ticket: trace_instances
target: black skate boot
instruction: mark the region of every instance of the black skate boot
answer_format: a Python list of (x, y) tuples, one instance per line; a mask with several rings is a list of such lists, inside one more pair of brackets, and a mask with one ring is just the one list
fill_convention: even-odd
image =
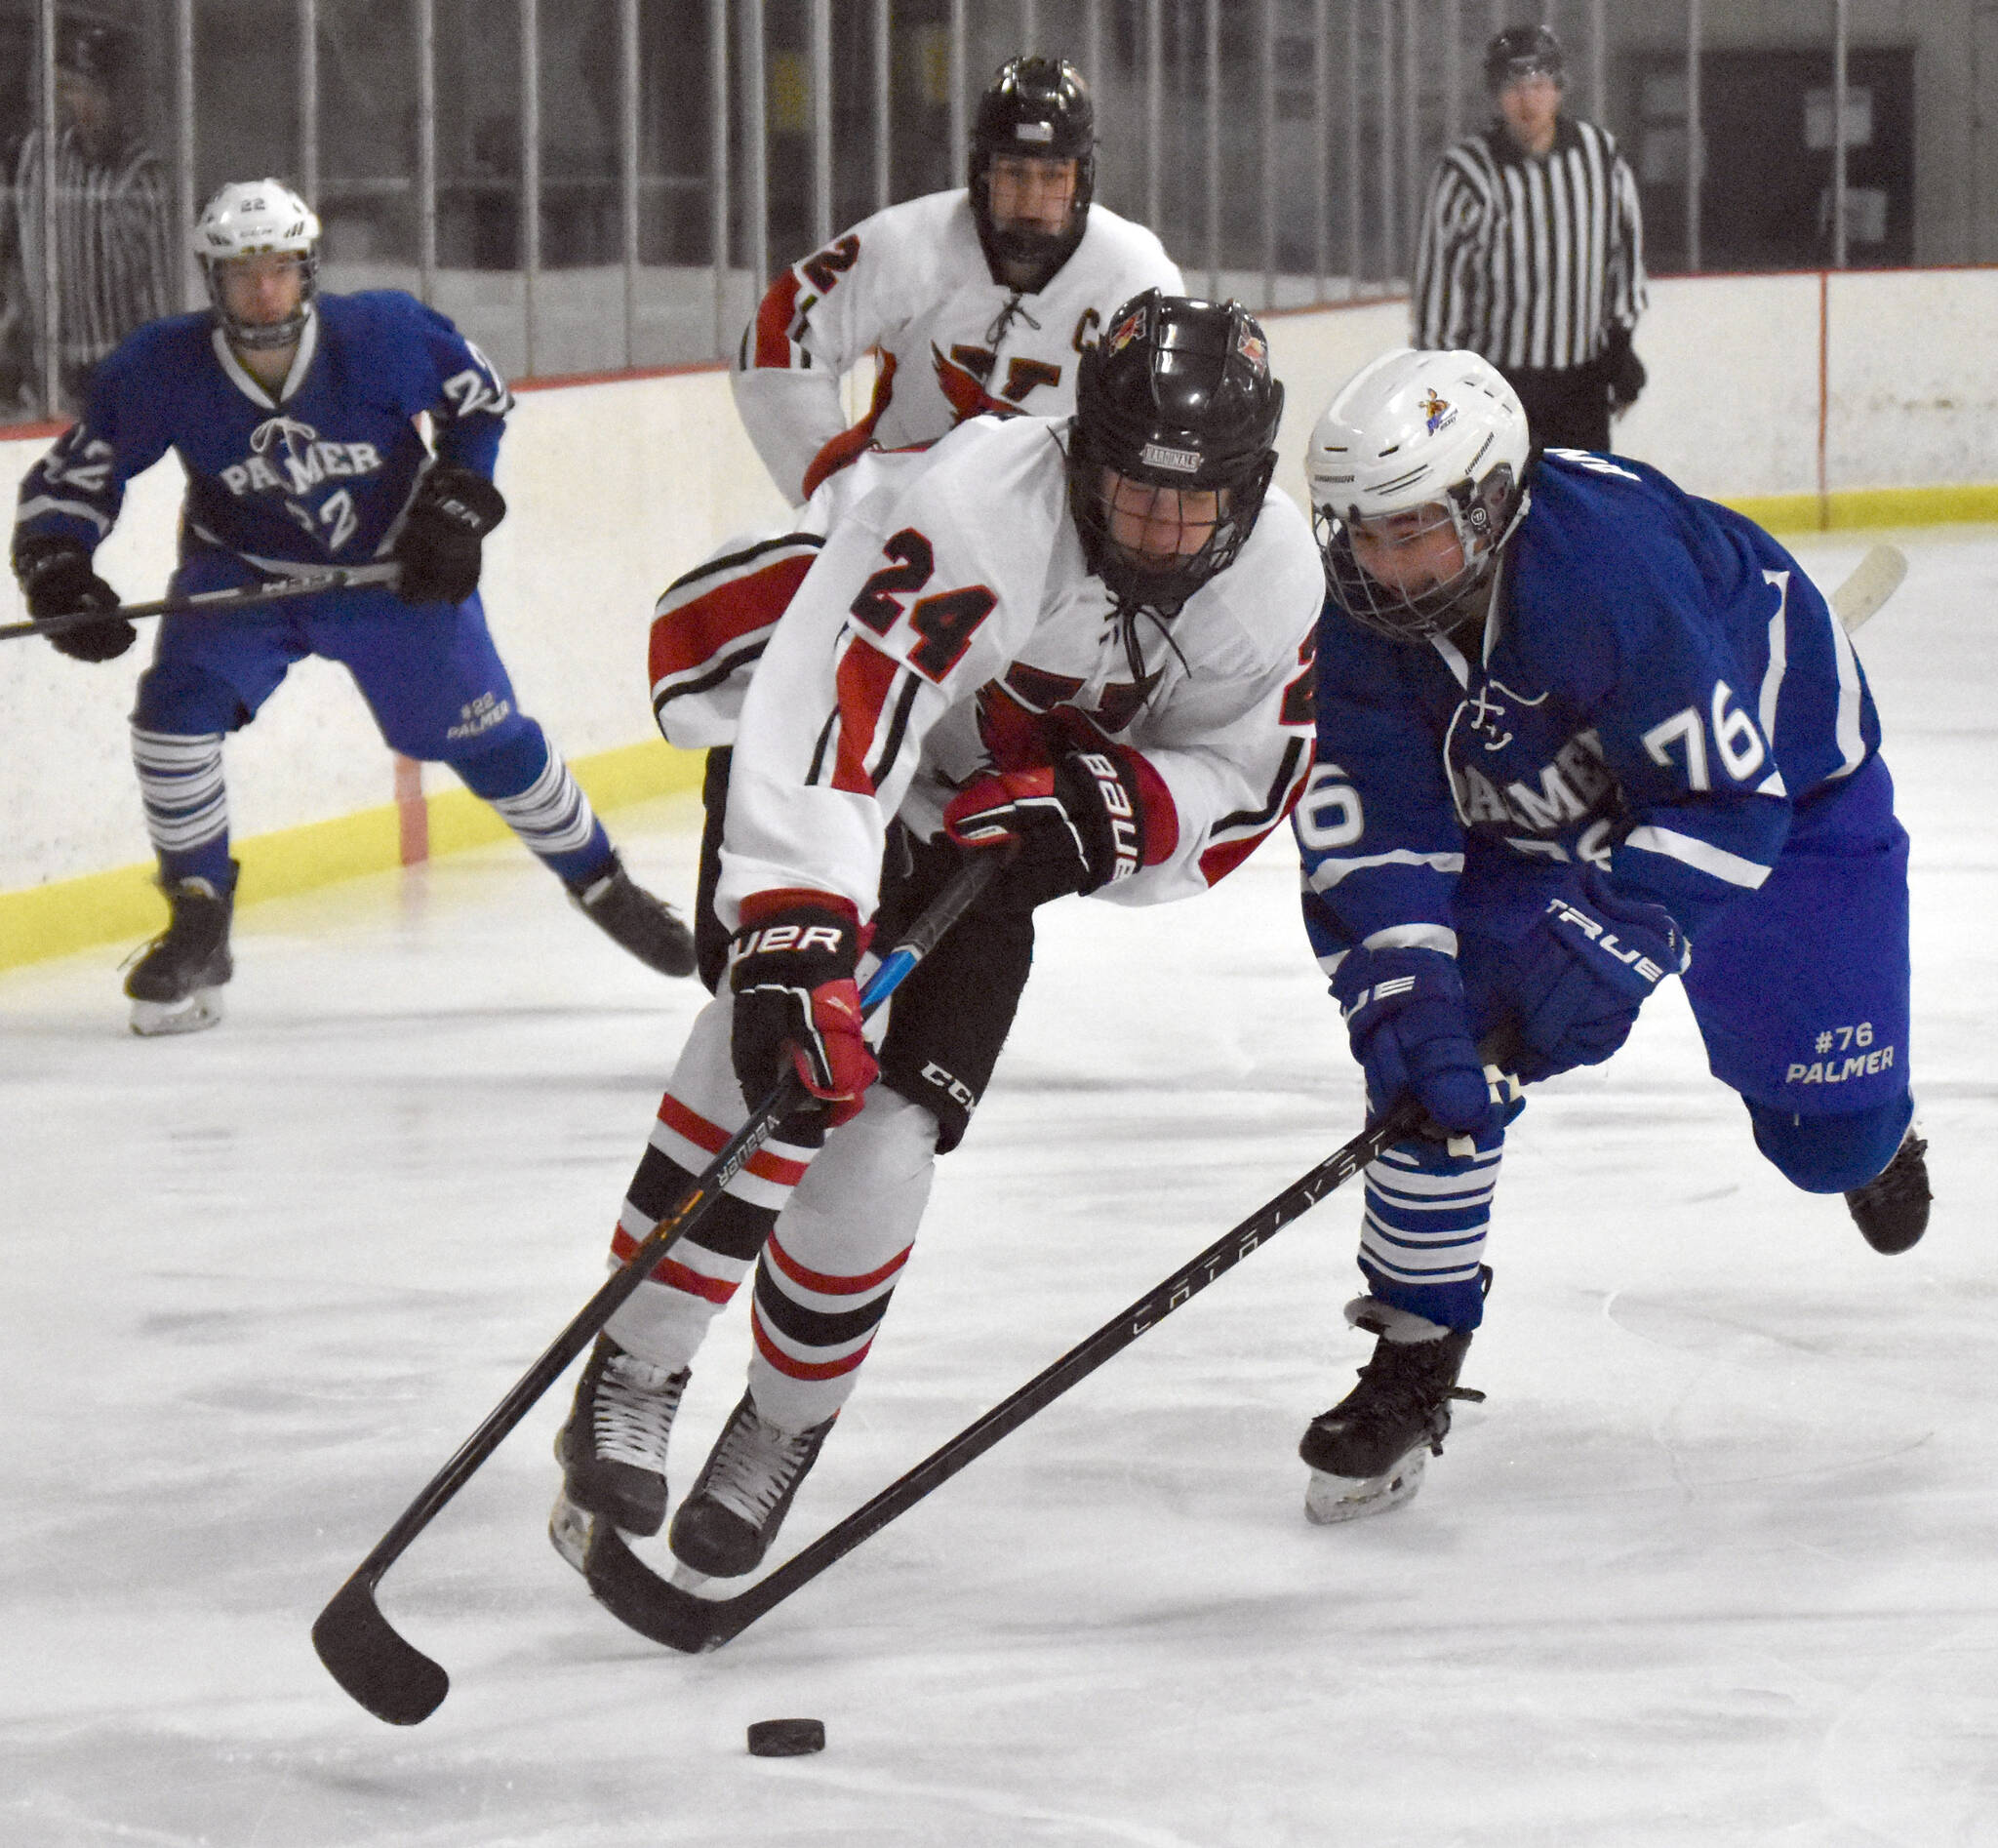
[(648, 966), (669, 977), (685, 977), (693, 972), (697, 963), (693, 933), (668, 905), (634, 882), (615, 854), (606, 868), (593, 879), (569, 889), (572, 900), (608, 936)]
[(1879, 1176), (1844, 1195), (1851, 1215), (1868, 1244), (1877, 1252), (1892, 1255), (1906, 1251), (1922, 1238), (1929, 1223), (1932, 1197), (1926, 1162), (1926, 1143), (1912, 1122), (1897, 1152)]
[(1442, 1455), (1442, 1440), (1451, 1427), (1450, 1400), (1482, 1401), (1484, 1393), (1455, 1386), (1471, 1339), (1471, 1331), (1456, 1331), (1365, 1296), (1345, 1305), (1347, 1322), (1379, 1336), (1373, 1358), (1359, 1370), (1360, 1384), (1346, 1398), (1311, 1422), (1299, 1450), (1313, 1471), (1306, 1498), (1307, 1519), (1327, 1525), (1379, 1512), (1411, 1498), (1419, 1488), (1428, 1454)]
[(675, 1514), (669, 1534), (670, 1548), (683, 1566), (704, 1577), (738, 1577), (754, 1569), (764, 1558), (804, 1477), (812, 1467), (835, 1418), (795, 1435), (764, 1422), (746, 1391), (728, 1421), (689, 1497)]
[(131, 1030), (142, 1036), (187, 1033), (213, 1026), (222, 1018), (220, 990), (234, 972), (229, 946), (234, 889), (220, 895), (207, 878), (188, 878), (160, 885), (171, 910), (167, 929), (152, 941), (128, 975), (123, 989), (132, 1002)]
[(663, 1524), (667, 1498), (665, 1460), (671, 1426), (690, 1376), (687, 1368), (672, 1374), (627, 1353), (608, 1335), (600, 1335), (578, 1386), (570, 1417), (557, 1437), (554, 1454), (564, 1469), (564, 1484), (550, 1519), (550, 1542), (570, 1564), (581, 1571), (592, 1519), (601, 1516), (632, 1536), (656, 1535)]

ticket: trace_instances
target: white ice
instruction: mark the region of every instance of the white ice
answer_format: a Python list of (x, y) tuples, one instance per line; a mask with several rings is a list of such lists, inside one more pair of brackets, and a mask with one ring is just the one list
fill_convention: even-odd
[[(1997, 539), (1972, 534), (1915, 540), (1909, 583), (1861, 639), (1915, 850), (1916, 1075), (1938, 1201), (1926, 1242), (1891, 1261), (1865, 1248), (1838, 1201), (1795, 1193), (1754, 1152), (1739, 1103), (1711, 1080), (1675, 989), (1611, 1065), (1547, 1085), (1512, 1136), (1491, 1253), (1498, 1276), (1448, 1451), (1407, 1508), (1341, 1529), (1306, 1525), (1296, 1439), (1367, 1353), (1338, 1313), (1355, 1285), (1356, 1188), (1331, 1199), (724, 1651), (692, 1660), (654, 1647), (610, 1620), (543, 1540), (565, 1381), (385, 1578), (385, 1614), (454, 1676), (449, 1701), (420, 1728), (391, 1730), (349, 1702), (314, 1659), (308, 1627), (330, 1593), (599, 1282), (606, 1235), (698, 991), (653, 979), (587, 929), (521, 852), (501, 848), (247, 911), (223, 1026), (184, 1041), (130, 1038), (111, 950), (79, 955), (0, 981), (5, 1292), (0, 1313), (0, 1841), (255, 1847), (847, 1843), (1275, 1848), (1290, 1844), (1946, 1845), (1998, 1842), (1998, 1119), (1993, 1118)], [(1328, 1153), (1358, 1126), (1358, 1083), (1295, 917), (1295, 861), (1281, 838), (1205, 901), (1142, 914), (1079, 903), (1053, 908), (1015, 1039), (967, 1146), (945, 1162), (925, 1234), (855, 1400), (779, 1544), (785, 1553), (902, 1471)], [(747, 1305), (738, 1302), (702, 1356), (675, 1463), (683, 1485), (741, 1383)], [(691, 811), (664, 803), (620, 820), (633, 864), (670, 895), (691, 892)], [(772, 1762), (744, 1754), (749, 1720), (803, 1713), (826, 1720), (823, 1755)], [(1862, 549), (1826, 542), (1803, 549), (1828, 583)]]

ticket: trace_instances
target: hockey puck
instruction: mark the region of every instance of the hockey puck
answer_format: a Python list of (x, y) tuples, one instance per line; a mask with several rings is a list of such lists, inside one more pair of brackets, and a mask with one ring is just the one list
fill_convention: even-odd
[(771, 1757), (805, 1755), (822, 1750), (826, 1742), (823, 1722), (816, 1718), (779, 1718), (751, 1723), (747, 1730), (747, 1748), (752, 1755)]

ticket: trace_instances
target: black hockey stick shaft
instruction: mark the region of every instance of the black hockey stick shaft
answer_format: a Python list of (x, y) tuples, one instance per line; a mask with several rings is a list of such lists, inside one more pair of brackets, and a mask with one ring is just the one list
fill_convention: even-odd
[(661, 1578), (637, 1558), (610, 1522), (595, 1522), (586, 1561), (591, 1590), (614, 1616), (651, 1639), (690, 1654), (718, 1648), (867, 1540), (1144, 1334), (1384, 1152), (1416, 1132), (1423, 1119), (1419, 1105), (1406, 1099), (1194, 1258), (765, 1578), (734, 1596), (706, 1598)]
[[(651, 1272), (661, 1256), (699, 1223), (781, 1120), (809, 1101), (795, 1074), (788, 1074), (694, 1182), (673, 1211), (658, 1223), (623, 1266), (612, 1274), (400, 1516), (317, 1617), (312, 1632), (314, 1646), (328, 1671), (361, 1705), (391, 1724), (417, 1724), (436, 1708), (450, 1689), (443, 1667), (410, 1644), (386, 1622), (375, 1597), (381, 1577), (455, 1496)], [(880, 1006), (975, 901), (1009, 855), (994, 850), (969, 858), (870, 977), (861, 1000), (865, 1011)]]
[(96, 611), (82, 611), (43, 620), (0, 625), (0, 640), (52, 635), (97, 623), (188, 614), (220, 614), (331, 590), (394, 584), (400, 577), (400, 566), (385, 561), (376, 565), (337, 569), (302, 578), (216, 590)]

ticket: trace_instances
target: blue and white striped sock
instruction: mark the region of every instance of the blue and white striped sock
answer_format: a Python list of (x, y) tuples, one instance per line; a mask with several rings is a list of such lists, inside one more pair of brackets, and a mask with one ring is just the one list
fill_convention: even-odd
[(131, 732), (134, 763), (140, 784), (147, 831), (159, 861), (163, 880), (169, 883), (191, 877), (207, 878), (220, 894), (232, 889), (235, 874), (228, 853), (228, 817), (222, 759), (223, 734), (178, 735), (155, 732), (134, 725)]
[(1377, 1298), (1452, 1329), (1474, 1329), (1481, 1319), (1484, 1286), (1483, 1254), (1503, 1142), (1503, 1129), (1476, 1142), (1474, 1154), (1454, 1155), (1441, 1144), (1413, 1140), (1396, 1145), (1367, 1169), (1359, 1263)]

